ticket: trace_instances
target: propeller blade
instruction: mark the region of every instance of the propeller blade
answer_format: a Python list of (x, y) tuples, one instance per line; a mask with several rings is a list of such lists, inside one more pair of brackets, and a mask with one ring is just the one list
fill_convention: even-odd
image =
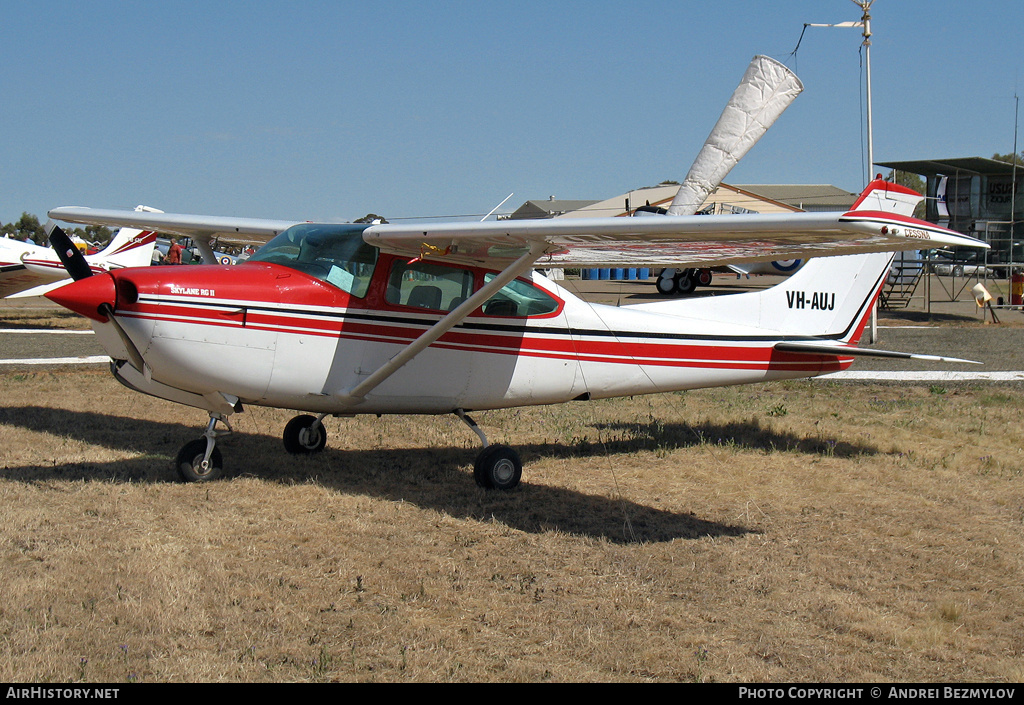
[(62, 229), (50, 219), (44, 227), (51, 244), (61, 262), (71, 277), (76, 281), (91, 276), (92, 272), (84, 256)]

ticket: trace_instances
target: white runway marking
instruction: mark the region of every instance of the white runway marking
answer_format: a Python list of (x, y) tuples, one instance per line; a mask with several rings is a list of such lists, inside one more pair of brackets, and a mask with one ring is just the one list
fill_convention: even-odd
[(836, 380), (895, 381), (900, 382), (941, 382), (964, 381), (1024, 381), (1024, 371), (963, 372), (955, 371), (844, 371), (822, 375), (817, 379)]
[(107, 363), (111, 360), (109, 356), (103, 355), (101, 356), (73, 357), (43, 358), (29, 359), (0, 359), (0, 365), (59, 365), (86, 364)]
[(84, 335), (93, 335), (96, 333), (92, 330), (74, 330), (52, 329), (0, 329), (0, 334), (12, 333), (31, 334), (61, 334)]

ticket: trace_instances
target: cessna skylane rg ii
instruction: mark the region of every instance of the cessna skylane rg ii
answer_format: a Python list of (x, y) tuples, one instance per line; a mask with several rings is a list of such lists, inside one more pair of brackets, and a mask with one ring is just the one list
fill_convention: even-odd
[[(809, 377), (847, 368), (856, 355), (939, 358), (857, 348), (865, 323), (884, 283), (894, 251), (985, 243), (910, 217), (919, 194), (876, 179), (849, 212), (702, 216), (672, 213), (656, 217), (517, 220), (415, 224), (334, 224), (67, 208), (49, 211), (56, 221), (141, 228), (193, 238), (208, 262), (215, 262), (209, 243), (216, 237), (248, 236), (270, 240), (243, 264), (143, 268), (94, 273), (54, 224), (50, 240), (76, 281), (47, 295), (50, 299), (90, 319), (117, 380), (134, 390), (206, 411), (210, 417), (202, 437), (183, 446), (175, 464), (186, 481), (213, 480), (224, 472), (217, 438), (232, 431), (228, 419), (249, 404), (302, 411), (284, 427), (284, 447), (291, 453), (316, 453), (325, 447), (324, 417), (363, 414), (456, 414), (484, 445), (475, 462), (475, 481), (485, 488), (511, 489), (520, 482), (522, 465), (514, 449), (492, 444), (468, 414), (473, 411)], [(572, 267), (701, 267), (813, 257), (786, 282), (764, 291), (616, 307), (588, 303), (533, 270)], [(708, 165), (692, 168), (675, 201), (699, 202), (768, 125), (764, 104), (788, 103), (800, 87), (786, 68), (757, 56), (722, 117), (737, 128)]]
[[(72, 281), (64, 267), (51, 248), (7, 238), (0, 238), (0, 297), (17, 297), (36, 296)], [(155, 232), (125, 227), (115, 234), (106, 248), (96, 254), (86, 256), (86, 262), (95, 273), (117, 268), (144, 266), (150, 264), (156, 238)], [(147, 208), (139, 206), (140, 211)]]
[[(274, 237), (244, 264), (123, 269), (93, 274), (54, 226), (51, 237), (77, 281), (48, 294), (48, 298), (87, 317), (111, 360), (112, 375), (132, 389), (209, 412), (204, 437), (183, 446), (176, 461), (185, 480), (210, 480), (222, 474), (217, 425), (250, 404), (304, 411), (285, 426), (284, 446), (291, 453), (315, 453), (325, 446), (324, 416), (366, 414), (456, 414), (478, 435), (484, 447), (475, 464), (475, 478), (482, 487), (508, 489), (520, 483), (521, 462), (513, 449), (488, 443), (469, 411), (808, 377), (848, 368), (856, 354), (919, 357), (856, 347), (895, 250), (984, 243), (903, 214), (917, 195), (897, 185), (875, 180), (850, 212), (458, 223), (418, 225), (298, 223), (62, 208), (50, 212), (51, 217), (73, 222), (125, 223), (206, 241), (225, 231)], [(687, 262), (700, 265), (813, 257), (796, 275), (775, 287), (759, 292), (616, 307), (587, 303), (531, 269), (576, 266), (630, 266)]]

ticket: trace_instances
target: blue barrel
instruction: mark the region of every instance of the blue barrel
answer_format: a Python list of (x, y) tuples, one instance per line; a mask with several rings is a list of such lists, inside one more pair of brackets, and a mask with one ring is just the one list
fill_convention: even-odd
[(611, 278), (613, 280), (620, 281), (625, 278), (624, 269), (622, 268), (613, 268)]
[(610, 280), (610, 268), (599, 268), (599, 280)]
[(625, 275), (626, 279), (631, 281), (637, 279), (637, 268), (627, 268), (625, 271)]
[(642, 280), (650, 279), (650, 268), (639, 268), (638, 273), (638, 278)]
[(589, 280), (593, 279), (593, 269), (587, 268), (583, 268), (581, 271), (581, 278), (584, 280)]

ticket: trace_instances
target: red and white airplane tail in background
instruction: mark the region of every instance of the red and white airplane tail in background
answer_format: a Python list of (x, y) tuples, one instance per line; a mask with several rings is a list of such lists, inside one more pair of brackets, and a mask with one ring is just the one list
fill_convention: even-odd
[[(8, 298), (24, 298), (44, 295), (71, 282), (65, 268), (52, 249), (34, 248), (21, 256), (19, 264), (21, 271), (18, 281), (11, 281), (6, 285), (0, 281), (0, 292), (9, 294)], [(148, 266), (152, 261), (152, 254), (156, 244), (156, 231), (122, 226), (104, 249), (94, 254), (85, 256), (85, 262), (93, 273), (99, 273), (116, 269)], [(133, 212), (162, 213), (158, 210), (140, 205)], [(45, 226), (49, 235), (52, 221)]]
[[(156, 241), (156, 231), (131, 228), (121, 228), (112, 238), (109, 244), (101, 251), (93, 255), (87, 255), (86, 260), (90, 265), (106, 270), (114, 268), (121, 268), (145, 266), (151, 264), (153, 251)], [(161, 212), (141, 206), (138, 208), (150, 212)]]

